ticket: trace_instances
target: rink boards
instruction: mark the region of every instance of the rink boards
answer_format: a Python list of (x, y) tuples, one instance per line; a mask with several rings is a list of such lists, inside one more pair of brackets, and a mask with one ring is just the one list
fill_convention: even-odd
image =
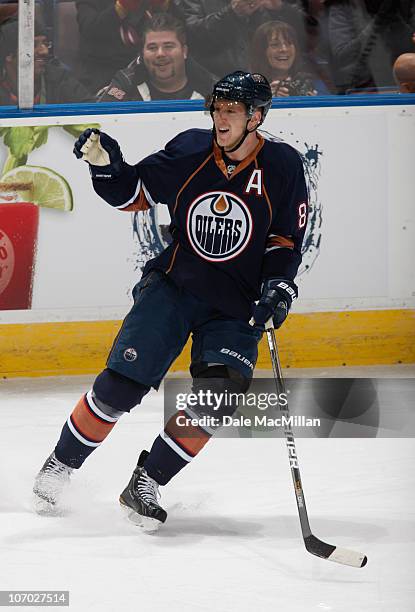
[[(292, 314), (277, 335), (279, 341), (282, 366), (295, 368), (410, 363), (415, 363), (415, 314), (413, 310), (383, 310), (379, 311), (363, 311), (298, 314)], [(1, 338), (0, 377), (71, 375), (97, 372), (104, 368), (106, 356), (120, 326), (120, 321), (78, 322), (23, 324), (3, 325)], [(190, 340), (182, 353), (172, 366), (171, 371), (187, 371), (190, 361)], [(258, 368), (271, 368), (267, 344), (264, 338), (259, 347)]]

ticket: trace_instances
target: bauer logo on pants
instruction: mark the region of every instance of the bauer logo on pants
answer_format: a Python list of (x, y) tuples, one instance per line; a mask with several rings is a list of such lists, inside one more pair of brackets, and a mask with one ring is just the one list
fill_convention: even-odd
[(187, 219), (187, 232), (190, 243), (197, 254), (209, 261), (226, 261), (239, 255), (246, 247), (250, 239), (252, 231), (252, 217), (246, 204), (234, 194), (226, 192), (210, 192), (199, 197), (190, 204)]

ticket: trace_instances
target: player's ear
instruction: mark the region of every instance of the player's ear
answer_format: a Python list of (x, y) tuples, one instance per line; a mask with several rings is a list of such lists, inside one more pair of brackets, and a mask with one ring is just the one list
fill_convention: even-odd
[(250, 128), (253, 129), (259, 126), (260, 122), (261, 122), (262, 114), (260, 110), (258, 109), (256, 109), (252, 115), (250, 121)]
[(185, 45), (183, 45), (183, 49), (184, 59), (187, 60), (188, 56), (188, 47), (185, 43)]

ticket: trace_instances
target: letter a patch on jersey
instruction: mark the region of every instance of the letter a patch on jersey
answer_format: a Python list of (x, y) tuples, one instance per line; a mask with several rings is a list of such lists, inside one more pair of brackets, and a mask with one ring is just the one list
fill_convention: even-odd
[(263, 189), (262, 184), (263, 184), (262, 173), (262, 169), (254, 169), (250, 177), (244, 192), (248, 195), (252, 190), (256, 190), (258, 196), (262, 196)]

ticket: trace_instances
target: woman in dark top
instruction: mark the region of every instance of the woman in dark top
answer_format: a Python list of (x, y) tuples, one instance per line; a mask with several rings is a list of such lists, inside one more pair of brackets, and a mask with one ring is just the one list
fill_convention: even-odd
[(295, 30), (288, 24), (280, 21), (272, 21), (261, 25), (256, 31), (253, 38), (251, 57), (251, 71), (264, 74), (270, 82), (274, 97), (323, 95), (329, 93), (328, 89), (321, 79), (309, 69), (305, 69), (300, 50)]

